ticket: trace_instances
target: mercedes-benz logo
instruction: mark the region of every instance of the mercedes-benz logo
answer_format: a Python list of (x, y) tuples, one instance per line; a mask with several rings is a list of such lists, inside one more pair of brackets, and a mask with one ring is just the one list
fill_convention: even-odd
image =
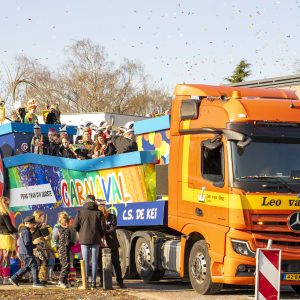
[(293, 213), (289, 216), (288, 221), (287, 223), (289, 228), (293, 231), (296, 232), (300, 232), (300, 212), (295, 212)]

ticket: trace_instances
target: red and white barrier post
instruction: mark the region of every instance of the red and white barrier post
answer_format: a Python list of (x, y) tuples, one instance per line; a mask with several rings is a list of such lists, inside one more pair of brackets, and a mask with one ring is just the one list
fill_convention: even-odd
[(255, 300), (280, 300), (280, 290), (281, 268), (281, 250), (277, 249), (272, 249), (268, 248), (266, 249), (257, 249), (256, 260), (256, 275), (255, 296)]

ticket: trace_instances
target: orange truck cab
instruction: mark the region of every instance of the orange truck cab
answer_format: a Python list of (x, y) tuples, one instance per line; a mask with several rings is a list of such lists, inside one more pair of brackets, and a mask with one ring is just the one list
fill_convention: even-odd
[(254, 285), (255, 279), (256, 249), (266, 247), (270, 239), (273, 248), (282, 249), (282, 285), (291, 285), (298, 292), (300, 285), (300, 102), (295, 93), (289, 90), (240, 88), (233, 87), (180, 84), (176, 86), (172, 104), (170, 134), (170, 158), (168, 174), (168, 227), (180, 233), (180, 273), (182, 277), (188, 277), (194, 289), (201, 294), (213, 294), (219, 292), (223, 284)]

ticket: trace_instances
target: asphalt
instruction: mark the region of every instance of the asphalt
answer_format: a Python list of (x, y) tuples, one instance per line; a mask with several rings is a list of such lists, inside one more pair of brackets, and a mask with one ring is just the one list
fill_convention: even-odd
[[(62, 290), (49, 285), (44, 289), (33, 289), (31, 285), (22, 285), (19, 287), (4, 285), (6, 286), (0, 286), (0, 299), (5, 290), (5, 298), (9, 299), (8, 296), (11, 295), (13, 299), (29, 299), (26, 295), (31, 291), (30, 299), (40, 299), (38, 298), (34, 298), (35, 293), (41, 298), (50, 300), (55, 299), (101, 299), (106, 297), (110, 299), (130, 299), (169, 300), (180, 300), (185, 299), (192, 300), (197, 299), (212, 300), (210, 299), (219, 300), (223, 299), (238, 300), (254, 300), (254, 288), (235, 286), (228, 286), (217, 295), (203, 296), (197, 294), (188, 283), (184, 283), (177, 279), (164, 279), (159, 282), (151, 283), (146, 283), (140, 280), (126, 280), (125, 283), (128, 288), (125, 290), (119, 290), (114, 281), (114, 291), (104, 291), (99, 288), (92, 291), (79, 292), (78, 288), (73, 288), (66, 290)], [(289, 287), (283, 287), (282, 290), (280, 299), (285, 299), (289, 300), (296, 299), (300, 300), (300, 295), (298, 295)], [(20, 296), (16, 297), (18, 293), (24, 296)]]

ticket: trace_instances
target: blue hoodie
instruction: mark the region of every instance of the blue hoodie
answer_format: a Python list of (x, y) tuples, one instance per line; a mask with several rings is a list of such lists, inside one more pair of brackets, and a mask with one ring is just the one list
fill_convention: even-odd
[(33, 250), (36, 246), (33, 244), (32, 240), (32, 236), (30, 232), (30, 229), (24, 226), (21, 230), (19, 235), (18, 244), (19, 248), (18, 250), (19, 254), (24, 255), (33, 256)]

